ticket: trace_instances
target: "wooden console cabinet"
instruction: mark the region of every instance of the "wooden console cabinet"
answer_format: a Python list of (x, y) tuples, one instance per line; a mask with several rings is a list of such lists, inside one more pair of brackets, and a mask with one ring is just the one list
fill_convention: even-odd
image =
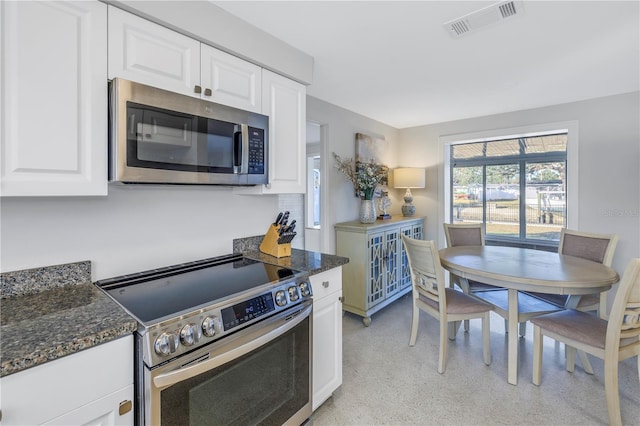
[(336, 254), (350, 259), (349, 263), (343, 266), (343, 310), (362, 316), (364, 325), (369, 326), (371, 322), (371, 315), (411, 291), (411, 282), (407, 258), (400, 235), (404, 234), (416, 239), (423, 239), (425, 217), (405, 217), (399, 216), (391, 219), (370, 224), (363, 224), (358, 221), (341, 223), (336, 224)]

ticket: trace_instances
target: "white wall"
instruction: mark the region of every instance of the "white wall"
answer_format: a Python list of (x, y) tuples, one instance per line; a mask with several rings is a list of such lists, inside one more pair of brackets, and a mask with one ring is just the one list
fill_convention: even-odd
[(581, 230), (600, 233), (617, 233), (620, 238), (612, 266), (621, 273), (631, 258), (640, 256), (640, 134), (640, 93), (635, 93), (619, 95), (554, 106), (405, 129), (400, 132), (398, 159), (401, 165), (427, 166), (427, 185), (425, 189), (412, 191), (417, 211), (428, 215), (426, 238), (438, 240), (443, 247), (442, 223), (444, 219), (444, 204), (440, 196), (444, 193), (443, 182), (444, 170), (442, 145), (439, 141), (440, 136), (527, 126), (548, 123), (577, 120), (579, 128), (579, 168), (578, 223)]
[(65, 197), (3, 198), (0, 207), (0, 270), (4, 272), (85, 260), (92, 260), (92, 278), (95, 280), (193, 260), (232, 253), (232, 239), (264, 234), (278, 213), (278, 196), (235, 195), (230, 188), (188, 186), (137, 186), (110, 186), (108, 197)]
[[(397, 163), (397, 151), (399, 136), (399, 130), (389, 126), (307, 95), (307, 120), (322, 125), (326, 125), (326, 145), (325, 150), (322, 154), (326, 159), (325, 166), (329, 184), (329, 199), (326, 205), (325, 212), (328, 216), (329, 226), (322, 229), (325, 243), (325, 253), (335, 253), (335, 231), (333, 227), (336, 223), (354, 220), (358, 219), (359, 199), (355, 197), (351, 183), (334, 167), (335, 163), (332, 155), (333, 151), (344, 159), (353, 158), (355, 154), (355, 133), (362, 133), (382, 138), (389, 142), (389, 151), (383, 161), (390, 167), (395, 167)], [(399, 214), (402, 195), (399, 190), (390, 190), (390, 196), (394, 202), (389, 212)]]

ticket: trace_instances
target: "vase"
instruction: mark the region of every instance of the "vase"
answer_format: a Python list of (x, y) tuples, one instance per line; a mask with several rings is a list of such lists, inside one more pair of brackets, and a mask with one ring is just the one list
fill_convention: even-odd
[(369, 224), (370, 223), (375, 223), (377, 217), (375, 205), (373, 200), (369, 199), (362, 199), (360, 206), (359, 218), (361, 223)]

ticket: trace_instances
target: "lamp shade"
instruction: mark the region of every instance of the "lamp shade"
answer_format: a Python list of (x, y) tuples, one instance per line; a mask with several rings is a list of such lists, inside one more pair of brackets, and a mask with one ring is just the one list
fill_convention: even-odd
[(397, 168), (393, 171), (394, 185), (395, 188), (425, 188), (425, 168)]

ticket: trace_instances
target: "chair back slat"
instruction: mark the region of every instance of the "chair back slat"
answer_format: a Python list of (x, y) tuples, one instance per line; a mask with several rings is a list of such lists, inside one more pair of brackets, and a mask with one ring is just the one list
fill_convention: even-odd
[(484, 236), (481, 223), (473, 224), (445, 224), (444, 225), (446, 241), (448, 247), (465, 246), (471, 246), (484, 245)]
[(561, 232), (559, 247), (560, 254), (583, 258), (589, 260), (609, 266), (611, 265), (618, 238), (616, 234), (599, 234), (576, 231), (567, 229), (563, 229)]
[(403, 234), (402, 240), (406, 250), (412, 281), (415, 290), (424, 296), (434, 301), (439, 302), (444, 298), (444, 292), (443, 275), (439, 258), (439, 254), (434, 241), (417, 240), (410, 238)]

